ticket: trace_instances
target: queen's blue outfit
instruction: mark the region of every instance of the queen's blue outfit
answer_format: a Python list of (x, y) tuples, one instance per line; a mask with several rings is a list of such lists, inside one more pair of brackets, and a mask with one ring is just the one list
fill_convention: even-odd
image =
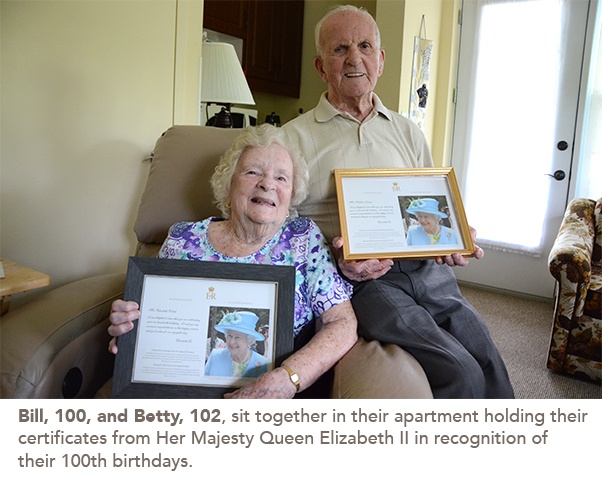
[(447, 227), (440, 225), (441, 230), (436, 239), (433, 239), (433, 235), (428, 235), (422, 226), (417, 225), (409, 227), (407, 237), (407, 242), (409, 246), (424, 245), (459, 245), (455, 231)]
[[(212, 351), (206, 364), (205, 369), (205, 375), (212, 376), (221, 376), (230, 377), (235, 376), (230, 351), (226, 348), (219, 348)], [(246, 367), (240, 376), (244, 377), (258, 377), (267, 372), (267, 359), (255, 351), (251, 350), (251, 357)]]

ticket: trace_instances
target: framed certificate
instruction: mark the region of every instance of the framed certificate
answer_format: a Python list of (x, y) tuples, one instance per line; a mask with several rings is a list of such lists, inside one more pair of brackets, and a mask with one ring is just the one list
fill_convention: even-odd
[(334, 171), (340, 219), (341, 233), (344, 241), (343, 253), (345, 260), (359, 260), (373, 258), (432, 258), (457, 253), (467, 256), (473, 256), (474, 246), (453, 168), (403, 169), (338, 169)]
[(279, 266), (130, 257), (128, 266), (124, 299), (136, 301), (140, 305), (141, 318), (134, 322), (134, 329), (118, 338), (119, 351), (116, 357), (111, 396), (115, 398), (221, 398), (224, 394), (247, 384), (257, 377), (275, 368), (293, 352), (293, 327), (296, 269), (292, 266)]

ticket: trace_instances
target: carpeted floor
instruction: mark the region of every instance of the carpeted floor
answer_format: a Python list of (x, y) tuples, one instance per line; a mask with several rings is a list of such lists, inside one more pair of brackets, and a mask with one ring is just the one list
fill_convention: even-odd
[(495, 291), (486, 290), (461, 284), (461, 291), (480, 313), (488, 325), (492, 336), (506, 364), (510, 378), (515, 390), (515, 397), (521, 399), (598, 399), (602, 398), (602, 386), (595, 383), (557, 374), (547, 369), (546, 364), (553, 314), (553, 302), (511, 295)]

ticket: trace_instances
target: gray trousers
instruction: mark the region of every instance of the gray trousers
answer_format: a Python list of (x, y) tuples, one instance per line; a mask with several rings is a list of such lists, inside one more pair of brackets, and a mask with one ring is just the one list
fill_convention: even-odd
[(412, 354), (425, 370), (435, 398), (461, 399), (468, 398), (514, 398), (513, 390), (503, 361), (482, 318), (461, 294), (451, 267), (438, 265), (433, 261), (396, 261), (391, 271), (376, 280), (364, 282), (352, 282), (354, 286), (353, 306), (359, 321), (358, 334), (366, 339), (396, 344)]

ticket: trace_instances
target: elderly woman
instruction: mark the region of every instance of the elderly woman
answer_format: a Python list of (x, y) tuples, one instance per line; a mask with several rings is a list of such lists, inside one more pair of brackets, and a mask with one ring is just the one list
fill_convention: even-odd
[(224, 335), (226, 348), (213, 348), (205, 367), (205, 375), (214, 376), (239, 377), (258, 377), (267, 372), (267, 359), (252, 349), (253, 345), (258, 341), (264, 341), (265, 337), (255, 329), (259, 317), (252, 312), (244, 311), (236, 311), (224, 315), (214, 329)]
[[(294, 265), (296, 270), (294, 334), (296, 351), (277, 368), (230, 394), (227, 398), (291, 398), (314, 383), (350, 349), (357, 340), (357, 322), (350, 300), (353, 288), (339, 276), (321, 231), (311, 219), (295, 216), (295, 207), (303, 201), (307, 194), (308, 169), (299, 152), (289, 145), (281, 129), (268, 125), (246, 128), (221, 159), (211, 180), (214, 196), (224, 218), (211, 217), (199, 222), (179, 223), (172, 227), (159, 253), (160, 258), (284, 265)], [(119, 300), (113, 303), (109, 333), (117, 336), (133, 329), (133, 320), (141, 316), (137, 303)], [(114, 338), (109, 347), (112, 352), (118, 353)]]
[(449, 218), (444, 212), (440, 211), (439, 203), (436, 199), (428, 198), (420, 198), (412, 201), (406, 210), (406, 212), (415, 216), (419, 224), (410, 226), (408, 230), (407, 239), (407, 243), (412, 246), (421, 245), (458, 245), (458, 240), (456, 234), (452, 229), (442, 225), (442, 218)]

